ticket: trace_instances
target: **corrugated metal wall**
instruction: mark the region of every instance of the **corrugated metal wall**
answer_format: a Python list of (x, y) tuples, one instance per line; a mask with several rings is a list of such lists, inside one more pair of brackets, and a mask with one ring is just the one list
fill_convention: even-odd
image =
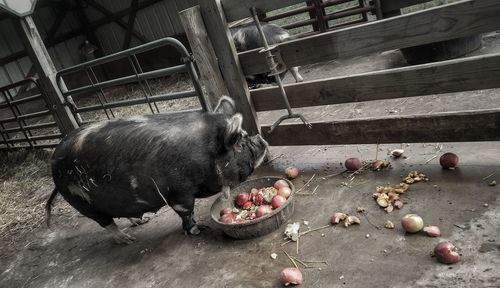
[[(200, 0), (164, 0), (137, 12), (134, 28), (150, 41), (168, 36), (172, 36), (184, 33), (179, 19), (178, 12), (198, 4)], [(79, 47), (86, 38), (82, 35), (58, 44), (48, 49), (57, 70), (80, 63)], [(15, 26), (17, 20), (8, 18), (0, 21), (0, 59), (23, 50), (24, 46)], [(109, 23), (98, 28), (95, 32), (105, 54), (110, 54), (122, 50), (123, 42), (126, 30), (114, 23)], [(0, 67), (0, 87), (24, 79), (31, 67), (31, 62), (28, 57), (24, 57)], [(37, 7), (33, 16), (42, 37), (46, 37), (47, 33), (57, 17), (55, 9), (47, 6), (41, 8)], [(60, 35), (81, 28), (76, 13), (69, 11), (65, 17), (56, 35)], [(131, 0), (97, 0), (97, 2), (112, 12), (118, 12), (129, 8)], [(105, 18), (103, 14), (88, 5), (85, 12), (91, 22)], [(132, 36), (131, 47), (142, 43)], [(127, 22), (128, 16), (124, 16), (123, 21)]]
[[(173, 36), (184, 33), (178, 14), (178, 12), (198, 4), (200, 0), (164, 0), (137, 12), (134, 28), (143, 35), (150, 41), (164, 37)], [(125, 34), (125, 30), (121, 27), (114, 23), (112, 23), (99, 27), (96, 31), (97, 37), (100, 41), (104, 54), (108, 54), (121, 51), (123, 44)], [(98, 2), (112, 12), (116, 12), (128, 9), (130, 5), (131, 0), (99, 0)], [(104, 15), (90, 6), (85, 10), (91, 22), (102, 18)], [(141, 43), (134, 37), (132, 37), (131, 46), (139, 45)], [(125, 22), (129, 19), (127, 15), (123, 19)]]
[[(84, 37), (79, 36), (58, 44), (48, 49), (50, 55), (57, 69), (59, 69), (80, 63), (78, 46), (84, 41)], [(0, 59), (20, 51), (24, 50), (24, 45), (15, 25), (18, 25), (16, 18), (8, 18), (0, 21)], [(32, 66), (29, 57), (26, 56), (0, 67), (0, 87), (24, 79)], [(56, 18), (54, 9), (50, 7), (44, 7), (41, 9), (37, 9), (33, 17), (40, 33), (43, 38), (45, 38), (48, 30), (49, 30)], [(65, 17), (59, 31), (56, 35), (62, 33), (70, 31), (79, 27), (78, 23), (75, 23), (75, 17), (69, 13)]]

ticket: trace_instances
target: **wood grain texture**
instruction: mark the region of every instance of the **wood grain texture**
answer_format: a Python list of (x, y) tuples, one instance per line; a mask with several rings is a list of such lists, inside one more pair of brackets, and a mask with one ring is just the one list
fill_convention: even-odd
[[(227, 21), (230, 22), (242, 19), (247, 17), (251, 17), (250, 8), (255, 7), (258, 11), (263, 13), (285, 7), (300, 3), (304, 3), (306, 0), (221, 0), (225, 15)], [(202, 0), (200, 3), (204, 2), (206, 0)]]
[(250, 100), (250, 95), (246, 80), (240, 65), (236, 51), (221, 4), (221, 0), (202, 0), (200, 4), (201, 11), (205, 26), (214, 48), (222, 76), (230, 97), (236, 101), (237, 109), (243, 116), (243, 127), (251, 136), (260, 132), (258, 123), (256, 113)]
[[(407, 97), (495, 88), (500, 88), (500, 53), (496, 53), (414, 66), (353, 75), (285, 85), (285, 90), (292, 107), (304, 107), (366, 101)], [(278, 87), (271, 87), (251, 91), (252, 100), (257, 111), (263, 111), (285, 109), (280, 97)]]
[(39, 77), (39, 82), (41, 90), (48, 107), (52, 113), (59, 128), (64, 135), (79, 127), (72, 113), (67, 105), (65, 105), (65, 101), (60, 89), (58, 87), (56, 80), (56, 69), (31, 16), (27, 16), (19, 19), (19, 30), (26, 50), (36, 70)]
[[(278, 46), (285, 64), (289, 67), (328, 61), (339, 58), (346, 58), (375, 52), (414, 46), (492, 31), (500, 28), (500, 0), (467, 0), (418, 12), (369, 23), (283, 43)], [(258, 53), (258, 49), (239, 53), (239, 58), (245, 75), (252, 75), (269, 71), (264, 55)]]
[(328, 122), (312, 123), (313, 127), (310, 131), (304, 124), (282, 125), (278, 127), (272, 133), (268, 133), (270, 126), (262, 127), (262, 134), (269, 144), (275, 146), (314, 145), (359, 144), (392, 143), (452, 142), (479, 141), (500, 141), (500, 109), (490, 110), (451, 112), (442, 113), (393, 117), (369, 118)]
[(222, 95), (229, 95), (224, 83), (218, 64), (215, 51), (210, 40), (202, 18), (199, 5), (182, 11), (179, 13), (180, 19), (186, 33), (195, 61), (200, 72), (200, 81), (205, 88), (210, 108), (213, 109)]

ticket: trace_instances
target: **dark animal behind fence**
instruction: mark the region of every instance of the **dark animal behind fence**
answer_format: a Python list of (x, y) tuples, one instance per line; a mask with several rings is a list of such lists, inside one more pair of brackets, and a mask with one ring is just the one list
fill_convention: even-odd
[[(241, 52), (258, 48), (264, 46), (263, 42), (257, 29), (254, 23), (248, 23), (230, 29), (235, 46), (238, 52)], [(288, 31), (274, 24), (263, 23), (262, 28), (269, 45), (279, 44), (285, 41), (295, 39), (295, 36), (290, 35)], [(274, 76), (268, 76), (264, 74), (247, 76), (247, 81), (250, 86), (257, 86), (260, 84), (264, 84), (275, 83)], [(298, 71), (298, 67), (293, 67), (289, 69), (296, 82), (301, 82), (304, 80)], [(283, 78), (286, 72), (279, 75)]]

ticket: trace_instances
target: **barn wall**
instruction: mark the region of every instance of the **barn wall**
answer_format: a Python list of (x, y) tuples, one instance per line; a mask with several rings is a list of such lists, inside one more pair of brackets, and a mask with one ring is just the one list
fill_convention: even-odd
[[(164, 0), (137, 12), (134, 28), (150, 41), (170, 36), (175, 37), (187, 44), (179, 17), (177, 12), (198, 4), (200, 0)], [(79, 47), (86, 39), (85, 35), (80, 35), (48, 48), (49, 53), (57, 70), (75, 65), (82, 62)], [(18, 25), (15, 18), (0, 19), (0, 59), (24, 49), (23, 42), (15, 25)], [(102, 53), (106, 55), (121, 51), (126, 30), (112, 22), (96, 29), (95, 33), (102, 48)], [(26, 56), (0, 66), (0, 87), (24, 79), (28, 74), (31, 68), (31, 60)], [(33, 15), (34, 20), (42, 37), (46, 38), (47, 34), (57, 17), (55, 8), (47, 6), (37, 6)], [(55, 37), (82, 28), (75, 12), (70, 10), (66, 14)], [(131, 0), (95, 0), (112, 12), (118, 12), (129, 8)], [(84, 10), (91, 23), (106, 17), (90, 5)], [(131, 47), (142, 44), (133, 36), (131, 42)], [(121, 67), (110, 66), (110, 70), (120, 71)], [(123, 22), (128, 22), (128, 15), (122, 18)], [(169, 61), (155, 64), (170, 65)], [(152, 59), (159, 59), (154, 54)], [(75, 3), (71, 0), (66, 3)], [(146, 63), (149, 59), (144, 59)]]
[[(166, 37), (185, 34), (184, 33), (178, 14), (178, 12), (187, 8), (198, 5), (199, 0), (164, 0), (139, 11), (136, 16), (134, 28), (143, 35), (150, 41)], [(104, 54), (111, 54), (122, 50), (123, 43), (125, 35), (125, 30), (121, 27), (114, 23), (112, 23), (99, 27), (96, 31), (97, 38), (100, 40)], [(116, 12), (128, 9), (130, 5), (131, 0), (98, 0), (97, 2), (112, 12)], [(102, 18), (105, 16), (94, 8), (89, 6), (85, 11), (91, 22)], [(131, 42), (131, 47), (142, 44), (133, 36)], [(128, 15), (122, 18), (126, 23), (128, 20)]]

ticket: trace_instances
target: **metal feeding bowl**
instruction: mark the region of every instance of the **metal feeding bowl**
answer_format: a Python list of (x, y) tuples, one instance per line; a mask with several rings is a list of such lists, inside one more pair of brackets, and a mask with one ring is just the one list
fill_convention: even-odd
[[(290, 218), (294, 211), (294, 197), (295, 189), (293, 184), (288, 180), (280, 177), (270, 176), (259, 178), (246, 181), (231, 190), (229, 200), (224, 201), (220, 197), (216, 199), (211, 208), (211, 215), (216, 224), (222, 229), (224, 233), (233, 238), (240, 239), (247, 239), (261, 236), (269, 233), (277, 229)], [(286, 202), (276, 209), (274, 209), (271, 213), (253, 220), (248, 220), (243, 223), (224, 223), (220, 221), (220, 211), (225, 208), (229, 207), (234, 208), (234, 199), (239, 192), (249, 192), (253, 187), (258, 189), (272, 186), (278, 180), (285, 180), (288, 184), (292, 192)]]

